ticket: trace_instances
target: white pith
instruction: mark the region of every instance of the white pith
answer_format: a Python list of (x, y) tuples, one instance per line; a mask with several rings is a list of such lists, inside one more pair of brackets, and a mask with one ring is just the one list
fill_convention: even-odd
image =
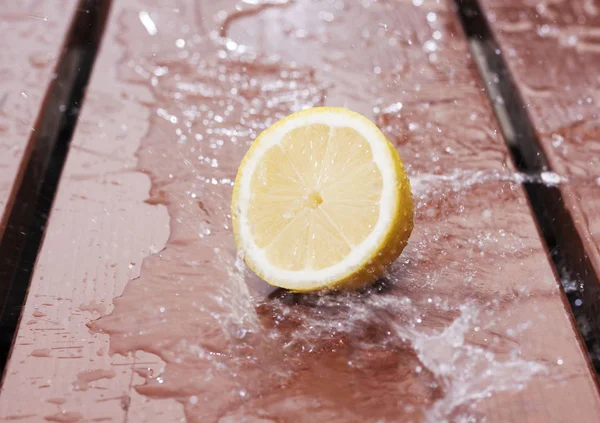
[[(346, 277), (364, 266), (367, 262), (381, 246), (392, 225), (397, 206), (397, 178), (395, 164), (391, 156), (387, 140), (375, 125), (362, 116), (346, 110), (329, 110), (318, 111), (313, 110), (300, 113), (279, 123), (262, 134), (247, 156), (238, 181), (237, 207), (234, 211), (237, 218), (239, 247), (242, 252), (264, 279), (279, 286), (294, 289), (309, 289), (329, 285)], [(307, 269), (294, 271), (281, 269), (272, 265), (267, 258), (264, 250), (257, 246), (252, 236), (248, 219), (248, 209), (252, 193), (251, 188), (252, 175), (264, 154), (271, 148), (280, 143), (285, 134), (294, 129), (313, 124), (325, 124), (331, 127), (345, 127), (353, 129), (360, 133), (370, 145), (374, 162), (382, 175), (382, 190), (380, 199), (378, 220), (370, 234), (359, 244), (353, 247), (351, 251), (343, 260), (332, 266), (318, 270)]]

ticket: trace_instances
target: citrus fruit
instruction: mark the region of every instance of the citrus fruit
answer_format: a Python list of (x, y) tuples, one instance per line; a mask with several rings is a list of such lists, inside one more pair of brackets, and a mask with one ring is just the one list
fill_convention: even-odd
[(376, 125), (362, 115), (343, 108), (319, 107), (297, 112), (279, 121), (260, 134), (244, 157), (235, 180), (232, 202), (233, 229), (239, 253), (252, 270), (269, 284), (295, 291), (309, 291), (327, 288), (354, 288), (363, 286), (381, 277), (387, 266), (398, 257), (406, 245), (413, 227), (413, 205), (409, 181), (398, 153)]

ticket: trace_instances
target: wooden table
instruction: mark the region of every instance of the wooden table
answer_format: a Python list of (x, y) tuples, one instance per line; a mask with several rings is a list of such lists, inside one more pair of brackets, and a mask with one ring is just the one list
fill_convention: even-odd
[[(600, 420), (598, 382), (530, 205), (503, 134), (486, 91), (455, 4), (451, 0), (243, 2), (113, 0), (36, 261), (0, 392), (0, 418), (8, 421), (117, 422), (445, 422), (589, 422)], [(375, 121), (397, 147), (408, 168), (416, 204), (416, 226), (408, 247), (384, 280), (365, 292), (302, 296), (269, 289), (237, 260), (228, 217), (231, 188), (238, 164), (256, 134), (278, 118), (298, 109), (318, 105), (341, 105), (362, 113)], [(540, 40), (543, 24), (527, 5), (481, 0), (480, 24), (487, 24), (527, 109), (524, 116), (535, 128), (543, 153), (558, 179), (564, 200), (553, 212), (577, 229), (568, 235), (582, 244), (580, 261), (598, 245), (594, 236), (594, 139), (595, 115), (590, 105), (583, 123), (558, 123), (577, 115), (580, 93), (595, 86), (593, 40), (583, 44), (585, 52), (560, 44), (564, 34), (593, 37), (594, 5), (586, 0), (572, 1), (554, 38)], [(563, 46), (570, 61), (582, 60), (580, 77), (566, 76), (567, 69), (550, 53), (538, 57), (553, 79), (541, 88), (526, 81), (534, 52), (556, 49), (552, 42)], [(558, 132), (565, 147), (577, 152), (553, 156)], [(109, 2), (96, 2), (94, 19), (103, 20)], [(66, 12), (54, 9), (43, 12), (47, 20), (65, 18)], [(33, 114), (44, 115), (53, 102), (38, 102)], [(569, 78), (574, 95), (562, 93), (556, 87)], [(17, 193), (23, 177), (6, 178)], [(6, 216), (20, 204), (5, 200)], [(584, 283), (595, 284), (595, 264)], [(17, 129), (20, 117), (2, 116)], [(11, 229), (7, 226), (1, 245), (6, 249)], [(27, 63), (26, 48), (13, 59)], [(52, 83), (39, 81), (42, 94)], [(16, 38), (12, 45), (34, 43)], [(11, 87), (22, 83), (17, 74)]]
[[(0, 240), (4, 236), (7, 226), (13, 226), (0, 250), (0, 276), (3, 281), (0, 292), (2, 306), (10, 288), (11, 271), (4, 269), (15, 261), (24, 240), (21, 218), (34, 209), (26, 203), (35, 203), (36, 191), (40, 178), (38, 170), (52, 151), (52, 141), (58, 129), (57, 123), (64, 91), (60, 85), (63, 80), (62, 76), (57, 78), (58, 62), (62, 54), (66, 57), (65, 38), (76, 9), (76, 2), (71, 0), (61, 0), (53, 3), (34, 1), (1, 1), (0, 23), (3, 35), (0, 41), (0, 132), (2, 136), (0, 143)], [(68, 66), (62, 66), (62, 73), (67, 74)]]

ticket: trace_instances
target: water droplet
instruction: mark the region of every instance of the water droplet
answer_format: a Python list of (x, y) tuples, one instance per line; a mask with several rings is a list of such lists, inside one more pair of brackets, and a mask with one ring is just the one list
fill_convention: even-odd
[(334, 16), (333, 13), (326, 11), (320, 11), (318, 14), (318, 18), (326, 22), (331, 22), (334, 20)]
[(228, 39), (225, 43), (225, 47), (230, 51), (234, 51), (238, 50), (239, 45), (234, 41), (230, 39)]
[(560, 183), (561, 181), (561, 177), (557, 174), (555, 172), (545, 171), (540, 174), (540, 176), (542, 181), (547, 185), (556, 185)]
[(386, 113), (393, 114), (398, 112), (402, 110), (403, 106), (404, 105), (400, 102), (396, 102), (396, 103), (391, 104), (383, 109), (383, 112)]
[(545, 24), (540, 27), (539, 27), (538, 31), (538, 35), (542, 36), (546, 36), (550, 31), (550, 29), (549, 25)]
[(423, 45), (424, 49), (429, 52), (433, 52), (437, 50), (437, 44), (432, 40), (427, 40)]
[(153, 36), (157, 34), (158, 31), (156, 26), (154, 22), (150, 16), (147, 11), (141, 11), (138, 16), (142, 24), (145, 28), (149, 35)]
[(564, 140), (564, 138), (560, 135), (556, 134), (552, 134), (552, 144), (555, 148), (559, 147), (563, 144)]

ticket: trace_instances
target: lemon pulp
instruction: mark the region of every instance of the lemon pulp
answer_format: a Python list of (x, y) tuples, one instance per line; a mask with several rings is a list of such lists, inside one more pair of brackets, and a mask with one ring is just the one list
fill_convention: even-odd
[(236, 180), (232, 202), (233, 225), (239, 250), (254, 271), (271, 284), (300, 291), (339, 286), (357, 286), (369, 283), (381, 275), (387, 265), (397, 257), (405, 246), (413, 226), (413, 208), (409, 182), (398, 154), (375, 125), (360, 115), (342, 108), (314, 108), (293, 114), (264, 131), (256, 140), (241, 164)]

